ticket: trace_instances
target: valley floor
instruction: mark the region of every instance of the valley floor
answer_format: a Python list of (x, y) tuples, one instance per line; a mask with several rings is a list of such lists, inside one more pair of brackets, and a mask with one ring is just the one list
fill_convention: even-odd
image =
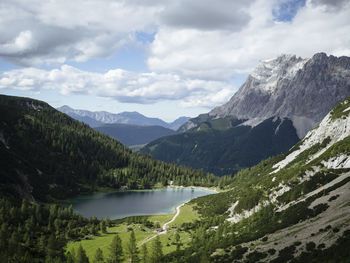
[(125, 262), (128, 262), (128, 258), (126, 253), (131, 231), (133, 230), (135, 234), (137, 246), (139, 249), (144, 243), (149, 251), (151, 251), (152, 238), (153, 239), (159, 235), (162, 245), (163, 253), (167, 254), (176, 250), (176, 243), (175, 236), (177, 232), (180, 236), (180, 239), (183, 247), (190, 242), (190, 233), (180, 229), (180, 226), (184, 223), (192, 222), (199, 218), (197, 212), (193, 209), (193, 205), (187, 204), (183, 204), (175, 208), (177, 213), (165, 215), (144, 216), (140, 217), (151, 221), (155, 227), (148, 227), (142, 224), (136, 223), (128, 223), (127, 219), (116, 220), (117, 224), (116, 226), (107, 228), (107, 233), (102, 233), (98, 236), (89, 236), (82, 240), (77, 242), (69, 242), (66, 250), (71, 252), (74, 250), (76, 251), (80, 245), (85, 249), (90, 262), (92, 262), (97, 248), (100, 248), (103, 252), (104, 257), (107, 258), (109, 254), (109, 245), (117, 232), (121, 239), (125, 257)]

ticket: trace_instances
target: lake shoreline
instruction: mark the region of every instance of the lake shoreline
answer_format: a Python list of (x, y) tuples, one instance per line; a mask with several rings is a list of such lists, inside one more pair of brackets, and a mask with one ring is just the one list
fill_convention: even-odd
[(220, 193), (221, 191), (216, 187), (192, 186), (172, 185), (168, 185), (168, 186), (159, 187), (148, 189), (124, 189), (104, 188), (99, 190), (88, 192), (81, 193), (73, 196), (69, 198), (61, 200), (60, 199), (58, 203), (65, 204), (70, 200), (79, 197), (101, 194), (108, 194), (122, 192), (143, 192), (159, 190), (165, 190), (170, 188), (189, 189), (195, 189), (208, 191), (212, 191), (216, 193)]
[[(177, 206), (181, 206), (198, 197), (218, 193), (217, 189), (202, 187), (184, 186), (168, 185), (170, 186), (160, 188), (150, 189), (127, 190), (125, 189), (121, 190), (111, 189), (104, 189), (104, 191), (96, 191), (92, 193), (87, 193), (81, 194), (69, 199), (65, 200), (62, 204), (67, 207), (72, 205), (74, 210), (87, 218), (94, 216), (102, 218), (108, 216), (113, 220), (118, 220), (130, 217), (136, 217), (160, 215), (172, 215)], [(106, 212), (101, 207), (105, 204), (109, 205), (111, 204), (110, 200), (114, 198), (115, 195), (118, 199), (118, 208), (114, 210), (115, 214)], [(162, 196), (169, 196), (169, 193), (173, 193), (174, 196), (184, 196), (180, 198), (185, 198), (181, 203), (176, 203), (175, 199), (170, 198), (168, 202), (176, 204), (171, 205), (166, 208), (166, 204), (164, 207), (164, 201)], [(139, 200), (136, 204), (134, 198), (134, 192), (137, 198), (142, 193), (144, 193), (151, 197), (151, 204), (145, 201), (145, 208), (140, 205), (143, 201)], [(131, 211), (129, 206), (124, 203), (129, 201), (129, 199), (134, 202), (133, 208)], [(91, 206), (87, 208), (89, 201), (97, 211), (94, 215), (92, 211)], [(155, 207), (158, 201), (154, 200), (162, 200), (157, 212)], [(133, 196), (126, 201), (125, 200), (125, 196)], [(123, 217), (123, 208), (126, 214)], [(117, 218), (118, 212), (121, 217)], [(103, 202), (101, 203), (96, 205), (97, 202)], [(183, 189), (185, 193), (181, 193)], [(193, 190), (194, 194), (190, 194)], [(188, 195), (188, 199), (184, 197)], [(155, 198), (161, 198), (159, 199), (153, 199)], [(127, 213), (131, 213), (128, 216)]]

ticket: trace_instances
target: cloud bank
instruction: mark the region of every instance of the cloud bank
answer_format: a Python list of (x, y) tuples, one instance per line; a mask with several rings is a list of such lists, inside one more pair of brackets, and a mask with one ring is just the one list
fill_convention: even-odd
[(175, 74), (141, 73), (137, 73), (120, 69), (111, 70), (104, 74), (83, 71), (68, 65), (64, 65), (59, 69), (54, 69), (49, 71), (33, 68), (27, 68), (14, 70), (3, 73), (0, 79), (0, 90), (3, 88), (10, 88), (15, 90), (30, 91), (36, 92), (42, 89), (57, 89), (62, 95), (83, 94), (88, 94), (106, 98), (112, 98), (121, 102), (132, 103), (148, 104), (156, 102), (160, 100), (180, 100), (182, 106), (186, 107), (191, 106), (201, 106), (210, 107), (224, 101), (232, 92), (233, 87), (224, 82), (216, 81), (206, 81), (198, 79), (185, 79)]
[[(345, 55), (350, 56), (350, 2), (345, 0), (223, 0), (214, 2), (207, 0), (146, 0), (77, 0), (73, 1), (3, 0), (0, 4), (0, 57), (27, 68), (5, 72), (1, 76), (1, 87), (26, 90), (57, 89), (63, 94), (94, 94), (115, 99), (121, 102), (150, 103), (161, 100), (179, 100), (182, 106), (214, 106), (227, 101), (237, 88), (230, 84), (237, 74), (247, 74), (255, 67), (259, 60), (275, 57), (283, 53), (294, 54), (303, 57), (310, 57), (317, 52), (324, 52), (338, 56)], [(119, 69), (111, 70), (103, 74), (82, 71), (77, 68), (69, 66), (69, 62), (112, 57), (119, 49), (129, 45), (139, 45), (146, 50), (147, 66), (152, 73), (137, 73)], [(140, 33), (152, 34), (155, 38), (149, 43), (145, 43), (137, 38)], [(56, 65), (57, 69), (46, 71), (35, 68), (44, 64)]]

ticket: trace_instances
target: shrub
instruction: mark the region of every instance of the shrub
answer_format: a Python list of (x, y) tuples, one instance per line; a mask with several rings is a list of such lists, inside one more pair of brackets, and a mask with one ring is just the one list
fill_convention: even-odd
[(309, 251), (313, 251), (315, 249), (316, 245), (314, 242), (308, 242), (306, 245), (306, 250)]

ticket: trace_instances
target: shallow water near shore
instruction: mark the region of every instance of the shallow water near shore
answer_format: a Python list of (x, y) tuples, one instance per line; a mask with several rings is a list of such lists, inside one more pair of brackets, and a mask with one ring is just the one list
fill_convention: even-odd
[(85, 217), (90, 217), (95, 216), (98, 218), (104, 218), (108, 216), (112, 219), (118, 219), (131, 216), (150, 215), (175, 213), (175, 207), (192, 199), (202, 196), (216, 193), (214, 191), (197, 188), (167, 188), (165, 189), (130, 191), (121, 191), (109, 193), (101, 193), (81, 196), (68, 200), (68, 205), (72, 204), (74, 210)]

